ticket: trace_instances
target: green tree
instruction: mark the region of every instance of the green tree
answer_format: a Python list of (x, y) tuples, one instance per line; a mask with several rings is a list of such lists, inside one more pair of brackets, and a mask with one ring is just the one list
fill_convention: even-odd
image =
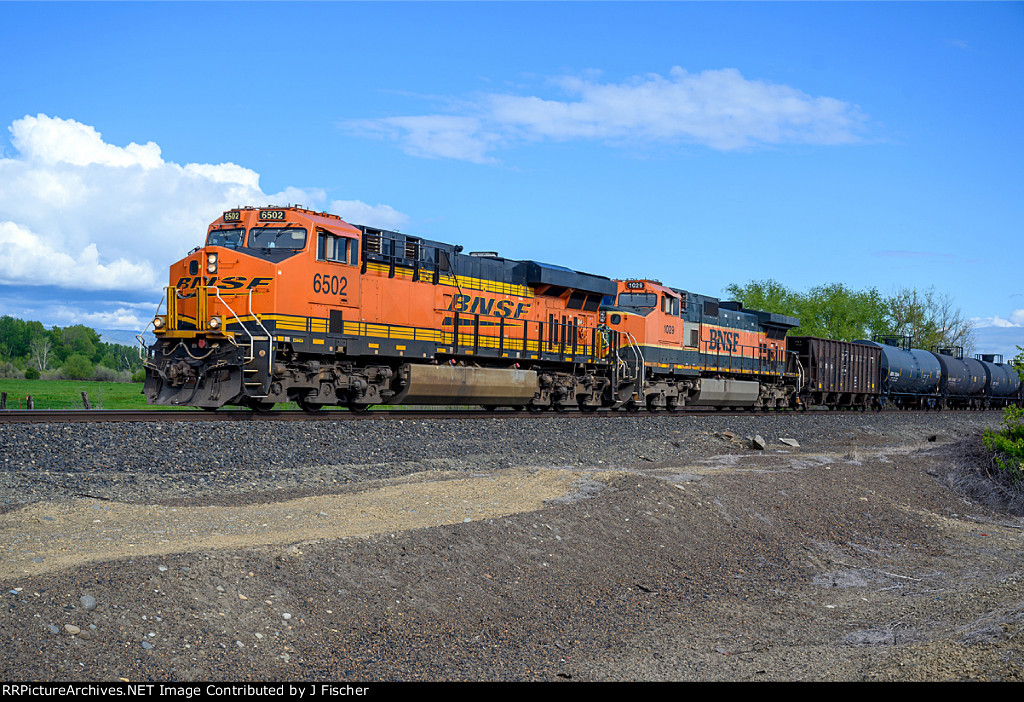
[(1019, 377), (1024, 381), (1024, 347), (1017, 345), (1018, 354), (1013, 358), (1008, 362), (1014, 367), (1017, 372)]
[(85, 380), (93, 378), (94, 373), (94, 366), (91, 360), (83, 354), (73, 354), (66, 359), (62, 367), (63, 372), (71, 379)]
[(800, 320), (800, 324), (788, 333), (798, 336), (812, 336), (850, 341), (885, 336), (911, 336), (915, 347), (929, 349), (935, 347), (963, 347), (966, 356), (973, 352), (974, 324), (965, 318), (949, 294), (939, 294), (933, 287), (923, 292), (905, 287), (885, 297), (874, 287), (859, 292), (839, 283), (822, 285), (805, 292), (794, 291), (774, 280), (752, 281), (744, 286), (730, 284), (725, 290), (744, 307), (793, 316)]
[(726, 291), (733, 299), (740, 302), (746, 308), (771, 312), (795, 317), (799, 317), (804, 310), (802, 296), (773, 279), (758, 281), (751, 281), (744, 286), (740, 286), (734, 283), (727, 286)]
[(98, 333), (94, 330), (83, 325), (75, 325), (59, 330), (60, 344), (63, 349), (65, 358), (74, 355), (84, 355), (93, 363), (98, 361), (97, 353), (101, 342)]
[(915, 346), (927, 349), (935, 347), (949, 348), (962, 347), (966, 356), (974, 351), (974, 323), (964, 317), (949, 294), (939, 294), (933, 287), (923, 291), (906, 288), (900, 289), (888, 298), (889, 314), (893, 335), (913, 337)]
[(34, 321), (25, 321), (6, 315), (0, 318), (0, 358), (25, 358), (29, 353), (29, 348), (32, 341), (35, 337), (45, 333), (42, 323)]
[(800, 322), (799, 326), (789, 331), (791, 335), (812, 336), (845, 340), (869, 339), (878, 334), (888, 333), (885, 300), (875, 288), (860, 292), (855, 291), (842, 284), (829, 284), (816, 287), (805, 293), (794, 291), (774, 280), (752, 281), (744, 286), (733, 284), (727, 286), (726, 291), (746, 308), (771, 312), (796, 317)]
[(801, 320), (801, 327), (814, 330), (813, 336), (850, 341), (861, 339), (871, 339), (874, 335), (887, 333), (886, 314), (884, 300), (875, 288), (860, 292), (854, 291), (841, 284), (830, 284), (813, 288), (806, 296), (805, 313), (808, 317), (807, 323)]

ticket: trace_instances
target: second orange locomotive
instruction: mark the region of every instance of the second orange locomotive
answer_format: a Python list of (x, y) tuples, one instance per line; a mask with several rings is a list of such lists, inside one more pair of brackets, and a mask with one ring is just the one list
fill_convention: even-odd
[(227, 404), (263, 409), (292, 400), (311, 412), (325, 405), (345, 405), (357, 410), (376, 404), (472, 404), (546, 409), (620, 407), (674, 408), (687, 404), (775, 407), (795, 403), (797, 372), (785, 358), (783, 338), (796, 319), (747, 310), (650, 281), (620, 281), (534, 261), (509, 260), (490, 252), (462, 253), (462, 247), (371, 227), (351, 225), (335, 215), (290, 206), (230, 209), (210, 225), (205, 245), (171, 266), (165, 309), (153, 321), (156, 341), (147, 352), (145, 393), (150, 404), (216, 408)]

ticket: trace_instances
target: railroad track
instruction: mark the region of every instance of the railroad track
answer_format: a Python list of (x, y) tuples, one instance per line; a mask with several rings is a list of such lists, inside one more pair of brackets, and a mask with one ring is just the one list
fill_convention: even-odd
[[(0, 410), (0, 424), (33, 423), (136, 422), (254, 421), (351, 421), (401, 419), (532, 418), (662, 416), (712, 415), (717, 416), (749, 416), (763, 414), (757, 410), (721, 410), (710, 407), (683, 408), (676, 412), (639, 410), (635, 412), (602, 410), (587, 413), (576, 410), (534, 412), (498, 409), (491, 411), (475, 408), (453, 409), (382, 409), (354, 413), (346, 409), (326, 410), (310, 413), (299, 410), (286, 410), (263, 412), (241, 409), (221, 409), (214, 412), (190, 409), (112, 410), (93, 409), (47, 410)], [(807, 411), (811, 413), (827, 412), (849, 414), (860, 414), (859, 412), (815, 408)], [(924, 412), (927, 410), (904, 410), (888, 409), (883, 412), (890, 413)], [(792, 410), (784, 410), (788, 414), (801, 414)]]

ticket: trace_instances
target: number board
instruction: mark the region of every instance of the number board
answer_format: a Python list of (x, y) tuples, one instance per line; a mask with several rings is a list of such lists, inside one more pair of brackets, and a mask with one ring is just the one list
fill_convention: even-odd
[(634, 290), (641, 290), (645, 288), (644, 282), (640, 281), (628, 281), (626, 284), (627, 289)]
[(259, 221), (285, 221), (286, 217), (286, 213), (285, 210), (261, 210), (258, 216)]
[(240, 211), (234, 210), (236, 211), (228, 211), (224, 213), (223, 218), (225, 222), (240, 222)]

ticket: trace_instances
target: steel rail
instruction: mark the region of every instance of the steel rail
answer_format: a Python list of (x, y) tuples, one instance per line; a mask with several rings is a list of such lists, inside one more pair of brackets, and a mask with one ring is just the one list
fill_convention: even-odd
[[(826, 413), (840, 415), (857, 415), (862, 413), (855, 410), (832, 410), (817, 408), (806, 410), (719, 410), (712, 407), (691, 407), (671, 412), (663, 410), (614, 411), (605, 409), (587, 413), (572, 408), (562, 411), (523, 411), (498, 409), (491, 411), (480, 409), (386, 409), (352, 412), (348, 409), (322, 410), (311, 413), (299, 410), (283, 410), (260, 412), (244, 409), (220, 409), (214, 412), (193, 409), (149, 410), (105, 410), (99, 409), (43, 410), (0, 410), (0, 424), (35, 423), (136, 422), (253, 421), (338, 421), (404, 419), (532, 418), (645, 417), (722, 416), (768, 416), (782, 414), (795, 416)], [(885, 409), (884, 413), (924, 413), (928, 410), (909, 410)], [(972, 410), (930, 410), (936, 414), (953, 413)], [(1003, 411), (999, 410), (973, 410), (978, 411)]]

